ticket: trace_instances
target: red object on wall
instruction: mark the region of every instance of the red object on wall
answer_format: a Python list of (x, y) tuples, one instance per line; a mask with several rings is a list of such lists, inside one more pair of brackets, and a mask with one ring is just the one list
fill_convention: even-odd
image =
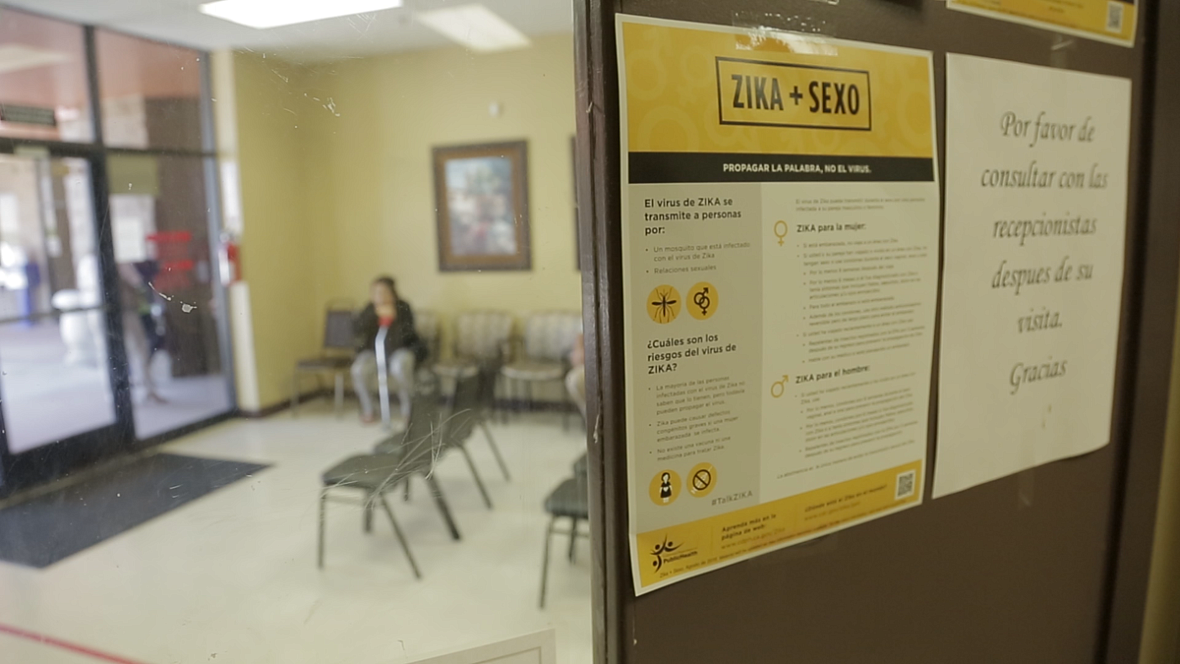
[(161, 268), (154, 281), (155, 288), (159, 290), (183, 290), (191, 287), (193, 282), (192, 274), (195, 264), (192, 254), (192, 233), (188, 231), (168, 231), (148, 235), (146, 239), (156, 245), (156, 258)]
[(223, 285), (228, 286), (241, 280), (240, 257), (240, 246), (235, 236), (223, 232), (221, 237), (219, 263), (220, 274)]

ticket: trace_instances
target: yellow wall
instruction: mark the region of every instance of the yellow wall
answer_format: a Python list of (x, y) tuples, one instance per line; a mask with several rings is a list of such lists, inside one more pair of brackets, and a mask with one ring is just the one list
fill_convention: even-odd
[[(303, 98), (298, 86), (299, 70), (284, 62), (247, 53), (235, 53), (232, 68), (234, 102), (236, 106), (236, 146), (221, 144), (222, 158), (238, 162), (242, 222), (241, 245), (242, 286), (232, 293), (231, 324), (235, 326), (235, 352), (253, 357), (253, 368), (238, 362), (240, 406), (245, 410), (257, 410), (289, 397), (293, 364), (297, 359), (314, 355), (320, 342), (323, 304), (314, 297), (316, 286), (313, 249), (302, 179), (304, 150), (300, 122)], [(253, 331), (248, 336), (239, 333), (243, 328)], [(252, 348), (241, 347), (252, 340)]]
[[(531, 49), (480, 56), (452, 48), (341, 62), (316, 68), (308, 80), (308, 92), (319, 101), (310, 115), (312, 134), (304, 164), (317, 250), (322, 251), (318, 297), (349, 296), (364, 299), (368, 283), (377, 273), (392, 273), (398, 280), (400, 293), (415, 306), (447, 313), (476, 308), (500, 308), (519, 313), (542, 308), (580, 309), (580, 279), (576, 268), (570, 140), (575, 130), (574, 70), (570, 35), (539, 38)], [(438, 265), (431, 149), (435, 146), (517, 140), (528, 141), (532, 271), (525, 272), (439, 273)], [(493, 118), (488, 112), (491, 102), (501, 103), (502, 115)]]
[[(314, 354), (320, 342), (323, 306), (330, 298), (347, 297), (363, 304), (371, 278), (384, 272), (396, 276), (402, 296), (419, 309), (434, 309), (446, 318), (463, 309), (500, 308), (519, 314), (538, 309), (580, 309), (580, 276), (576, 269), (571, 146), (575, 123), (572, 37), (561, 35), (535, 39), (533, 48), (499, 54), (475, 55), (456, 47), (302, 67), (250, 53), (234, 53), (232, 70), (237, 147), (222, 146), (222, 160), (236, 156), (241, 171), (243, 292), (235, 318), (247, 317), (253, 335), (235, 334), (235, 348), (253, 356), (252, 366), (239, 367), (239, 391), (243, 409), (254, 410), (277, 403), (289, 395), (291, 367), (298, 358)], [(434, 146), (519, 140), (528, 141), (532, 271), (439, 273), (431, 151)], [(488, 113), (493, 101), (503, 110), (497, 118)]]

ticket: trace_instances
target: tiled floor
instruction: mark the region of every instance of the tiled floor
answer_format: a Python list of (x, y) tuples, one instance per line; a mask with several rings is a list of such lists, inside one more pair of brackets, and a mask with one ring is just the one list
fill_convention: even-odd
[(513, 636), (553, 625), (557, 631), (559, 663), (579, 664), (591, 662), (590, 555), (585, 539), (579, 542), (577, 562), (568, 564), (561, 541), (555, 539), (547, 610), (537, 608), (542, 540), (547, 519), (541, 507), (544, 497), (569, 471), (584, 446), (584, 433), (576, 427), (564, 433), (558, 416), (536, 415), (492, 428), (514, 475), (505, 482), (478, 430), (469, 444), (496, 506), (491, 512), (484, 507), (461, 456), (444, 456), (436, 470), (464, 538), (452, 542), (420, 479), (411, 502), (391, 501), (425, 578), (415, 581), (389, 527), (378, 512), (373, 535), (363, 535), (359, 507), (329, 505), (326, 568), (320, 572), (315, 565), (316, 504), (320, 472), (343, 456), (368, 449), (381, 432), (359, 425), (354, 416), (337, 421), (323, 404), (304, 409), (296, 420), (285, 414), (260, 421), (231, 421), (167, 445), (167, 451), (273, 464), (267, 471), (223, 489), (48, 568), (40, 571), (0, 563), (0, 662), (75, 663), (100, 660), (59, 646), (41, 645), (3, 633), (3, 625), (34, 632), (143, 664), (204, 662), (261, 664), (397, 662), (436, 652)]

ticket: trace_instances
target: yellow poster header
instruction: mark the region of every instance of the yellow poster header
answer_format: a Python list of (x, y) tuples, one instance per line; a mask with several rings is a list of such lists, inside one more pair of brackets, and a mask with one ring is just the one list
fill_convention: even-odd
[(871, 130), (871, 106), (869, 72), (863, 71), (718, 57), (718, 103), (720, 107), (720, 124), (859, 130)]
[(934, 158), (934, 146), (931, 54), (927, 52), (850, 43), (813, 36), (755, 30), (718, 31), (626, 19), (619, 24), (619, 38), (625, 54), (625, 119), (630, 152), (660, 152), (729, 153)]

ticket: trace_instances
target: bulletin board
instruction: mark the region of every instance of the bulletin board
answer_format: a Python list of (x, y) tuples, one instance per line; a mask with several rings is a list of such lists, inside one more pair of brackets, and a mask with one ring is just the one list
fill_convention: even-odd
[[(1156, 79), (1180, 64), (1180, 45), (1157, 37), (1180, 24), (1180, 8), (1138, 3), (1138, 29), (1132, 48), (949, 9), (942, 2), (847, 0), (838, 3), (680, 0), (582, 0), (575, 3), (579, 153), (578, 192), (587, 365), (594, 555), (595, 645), (598, 662), (859, 662), (919, 664), (1012, 662), (1033, 664), (1137, 661), (1146, 592), (1170, 375), (1180, 240), (1180, 131), (1167, 122), (1180, 111), (1180, 93)], [(617, 13), (750, 29), (796, 32), (932, 52), (938, 169), (945, 169), (945, 55), (950, 52), (1126, 78), (1132, 80), (1126, 240), (1110, 444), (1090, 453), (1046, 464), (934, 500), (931, 495), (938, 411), (938, 344), (934, 343), (922, 505), (638, 595), (630, 557), (625, 399), (622, 196), (616, 17)]]

